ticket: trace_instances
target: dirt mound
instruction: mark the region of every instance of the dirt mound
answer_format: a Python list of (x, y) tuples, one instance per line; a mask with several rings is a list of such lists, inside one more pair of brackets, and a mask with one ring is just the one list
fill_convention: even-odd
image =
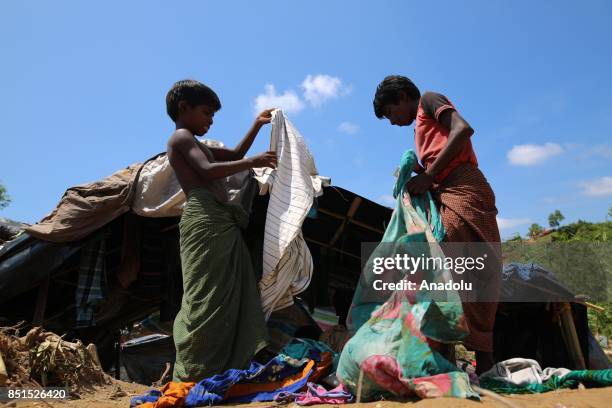
[(33, 388), (42, 387), (68, 387), (71, 393), (90, 389), (97, 385), (109, 384), (110, 380), (101, 368), (94, 345), (85, 346), (79, 340), (71, 343), (54, 333), (46, 331), (41, 327), (36, 327), (27, 332), (25, 336), (19, 336), (21, 325), (0, 328), (0, 355), (7, 371), (4, 376), (0, 372), (0, 386)]

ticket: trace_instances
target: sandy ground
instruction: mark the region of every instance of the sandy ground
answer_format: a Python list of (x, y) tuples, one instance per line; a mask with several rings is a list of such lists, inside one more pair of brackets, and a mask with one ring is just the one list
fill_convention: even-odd
[[(503, 396), (503, 403), (485, 395), (482, 402), (444, 398), (405, 402), (387, 401), (382, 401), (358, 404), (350, 404), (351, 407), (386, 408), (397, 408), (407, 405), (418, 407), (434, 407), (438, 408), (445, 407), (536, 407), (566, 408), (581, 407), (612, 407), (612, 387), (605, 388), (574, 390), (560, 390), (542, 394), (530, 395), (515, 395)], [(1, 408), (8, 407), (32, 407), (43, 408), (47, 407), (72, 408), (95, 408), (118, 407), (129, 407), (130, 398), (151, 388), (143, 385), (113, 380), (113, 384), (97, 388), (94, 392), (81, 394), (82, 399), (57, 401), (18, 401), (12, 404), (0, 405)], [(240, 405), (245, 408), (259, 408), (276, 406), (271, 403), (254, 403)], [(286, 407), (295, 408), (296, 404), (290, 404)]]

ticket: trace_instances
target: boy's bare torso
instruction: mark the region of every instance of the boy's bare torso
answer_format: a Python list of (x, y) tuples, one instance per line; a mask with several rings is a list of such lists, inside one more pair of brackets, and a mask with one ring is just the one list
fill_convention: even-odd
[[(208, 181), (202, 178), (189, 162), (174, 146), (176, 142), (176, 138), (182, 135), (173, 134), (168, 143), (167, 154), (171, 165), (182, 188), (186, 196), (192, 190), (198, 188), (205, 188), (214, 194), (221, 202), (226, 202), (228, 198), (224, 179), (217, 179), (212, 181)], [(195, 137), (191, 136), (192, 143), (198, 147), (205, 155), (210, 163), (214, 163), (215, 161), (213, 154), (205, 145), (198, 141)]]

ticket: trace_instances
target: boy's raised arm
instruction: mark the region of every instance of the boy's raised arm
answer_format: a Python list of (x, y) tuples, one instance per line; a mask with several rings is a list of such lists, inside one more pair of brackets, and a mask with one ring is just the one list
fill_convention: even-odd
[(268, 152), (246, 159), (231, 161), (211, 163), (197, 144), (195, 140), (188, 132), (179, 130), (175, 136), (172, 147), (182, 156), (189, 167), (193, 169), (205, 180), (209, 181), (229, 176), (254, 167), (276, 167), (277, 158), (275, 152)]
[(220, 148), (209, 148), (217, 161), (234, 161), (243, 159), (249, 149), (262, 126), (271, 122), (271, 112), (276, 108), (271, 108), (263, 111), (258, 115), (253, 124), (244, 137), (234, 149)]

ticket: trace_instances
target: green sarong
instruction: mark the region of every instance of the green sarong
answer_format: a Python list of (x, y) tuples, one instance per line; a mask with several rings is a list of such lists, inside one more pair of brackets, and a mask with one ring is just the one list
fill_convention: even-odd
[(241, 207), (218, 200), (214, 194), (203, 187), (189, 192), (180, 223), (180, 249), (183, 279), (183, 294), (181, 308), (174, 321), (173, 333), (176, 352), (176, 359), (173, 376), (173, 381), (198, 381), (231, 368), (240, 369), (247, 368), (255, 353), (266, 345), (267, 331), (261, 306), (261, 301), (248, 250), (240, 229), (248, 225), (248, 215)]

